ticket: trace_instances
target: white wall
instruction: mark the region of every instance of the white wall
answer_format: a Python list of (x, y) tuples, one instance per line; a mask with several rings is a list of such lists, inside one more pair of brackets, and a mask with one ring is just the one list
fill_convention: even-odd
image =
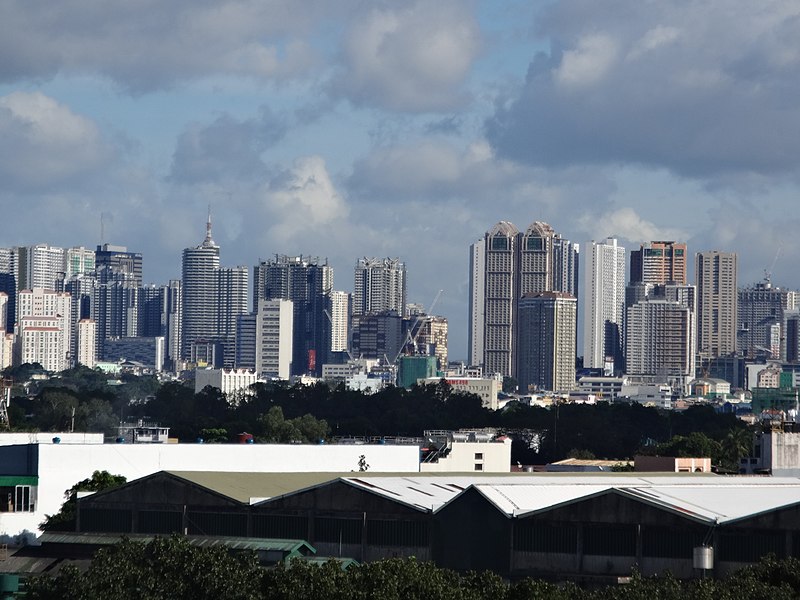
[[(130, 481), (162, 470), (191, 471), (257, 472), (358, 472), (359, 456), (364, 456), (371, 472), (419, 473), (419, 450), (417, 446), (366, 445), (193, 444), (62, 444), (39, 444), (38, 475), (38, 499), (35, 513), (0, 513), (0, 535), (17, 535), (25, 529), (35, 532), (45, 515), (57, 513), (64, 499), (64, 492), (77, 482), (90, 477), (95, 470), (106, 470), (112, 474), (125, 476)], [(0, 474), (20, 472), (24, 465), (9, 465), (10, 451), (6, 457), (0, 448)], [(15, 460), (22, 460), (23, 452), (15, 452)]]
[[(39, 432), (10, 432), (8, 433), (0, 433), (0, 446), (11, 445), (34, 444), (53, 444), (53, 438), (60, 438), (60, 444), (103, 444), (105, 436), (101, 433)], [(0, 464), (0, 473), (1, 475), (4, 467)]]

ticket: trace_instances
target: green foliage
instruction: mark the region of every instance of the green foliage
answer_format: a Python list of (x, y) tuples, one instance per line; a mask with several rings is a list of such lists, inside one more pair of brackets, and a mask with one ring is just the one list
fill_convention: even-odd
[(126, 477), (119, 475), (114, 475), (106, 471), (94, 471), (91, 477), (80, 481), (64, 492), (65, 501), (57, 514), (53, 515), (46, 515), (45, 520), (40, 524), (40, 528), (45, 531), (67, 531), (74, 530), (75, 524), (77, 501), (77, 492), (82, 491), (97, 492), (114, 488), (126, 483)]
[(309, 414), (289, 420), (284, 419), (283, 409), (279, 406), (274, 406), (258, 420), (263, 432), (261, 440), (270, 443), (315, 443), (328, 437), (330, 429), (326, 421), (317, 419)]
[(233, 555), (223, 546), (199, 548), (190, 545), (185, 538), (175, 536), (168, 538), (158, 538), (145, 544), (128, 540), (97, 553), (87, 572), (81, 575), (73, 568), (65, 568), (54, 578), (40, 577), (29, 580), (27, 598), (37, 600), (68, 598), (79, 600), (153, 600), (167, 598), (178, 600), (218, 600), (222, 598), (233, 600), (257, 598), (260, 581), (260, 575), (254, 553), (242, 553)]
[(198, 599), (331, 600), (716, 600), (786, 600), (800, 596), (800, 562), (796, 559), (777, 560), (772, 556), (727, 578), (681, 581), (670, 575), (645, 578), (634, 572), (629, 583), (585, 590), (568, 583), (558, 585), (528, 578), (510, 583), (490, 572), (460, 574), (413, 558), (393, 559), (352, 566), (345, 572), (336, 561), (319, 564), (297, 560), (269, 569), (259, 568), (254, 553), (233, 554), (221, 546), (200, 548), (192, 546), (180, 535), (144, 543), (127, 540), (99, 552), (85, 574), (66, 566), (55, 577), (45, 575), (29, 579), (27, 599), (38, 600), (68, 598), (80, 600)]

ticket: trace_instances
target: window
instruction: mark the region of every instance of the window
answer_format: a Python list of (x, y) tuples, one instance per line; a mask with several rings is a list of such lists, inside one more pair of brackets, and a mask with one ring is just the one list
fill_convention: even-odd
[(15, 499), (14, 508), (15, 512), (32, 512), (33, 508), (31, 500), (31, 486), (27, 485), (17, 485), (15, 488)]
[(477, 471), (483, 471), (483, 464), (480, 463), (476, 463), (474, 466), (474, 470)]
[(483, 460), (483, 453), (475, 453), (474, 457), (476, 461), (479, 460)]

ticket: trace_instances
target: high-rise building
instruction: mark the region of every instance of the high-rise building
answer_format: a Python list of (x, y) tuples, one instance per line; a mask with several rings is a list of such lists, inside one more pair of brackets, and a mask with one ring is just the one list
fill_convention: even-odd
[[(78, 358), (78, 323), (82, 320), (92, 318), (92, 304), (97, 292), (97, 281), (94, 273), (87, 273), (74, 275), (65, 281), (64, 291), (70, 294), (71, 298), (70, 329), (70, 355)], [(95, 330), (92, 340), (95, 346), (92, 350), (93, 356), (97, 348), (97, 324), (93, 320)]]
[(178, 371), (177, 364), (181, 360), (182, 340), (182, 319), (183, 305), (181, 280), (170, 280), (168, 284), (163, 287), (163, 296), (162, 319), (163, 323), (162, 334), (165, 338), (165, 361), (173, 371)]
[(76, 326), (76, 359), (77, 363), (93, 369), (96, 362), (96, 336), (97, 330), (96, 323), (90, 319), (81, 319)]
[(755, 286), (738, 289), (738, 296), (736, 352), (748, 357), (760, 356), (772, 359), (781, 359), (781, 342), (785, 311), (793, 306), (794, 294), (780, 288), (773, 287), (768, 280)]
[(448, 322), (445, 317), (425, 314), (419, 314), (409, 318), (409, 332), (407, 337), (414, 341), (414, 349), (417, 356), (436, 356), (436, 366), (441, 370), (447, 369), (448, 361)]
[(123, 278), (132, 282), (137, 286), (142, 286), (143, 254), (135, 252), (129, 252), (125, 246), (117, 246), (109, 244), (103, 244), (102, 246), (98, 245), (94, 255), (95, 269), (99, 283), (106, 283), (111, 280), (119, 280)]
[(28, 290), (36, 288), (55, 291), (59, 287), (58, 282), (63, 280), (65, 264), (65, 253), (63, 248), (50, 246), (46, 244), (39, 244), (34, 246), (18, 247), (16, 260), (17, 274), (17, 290)]
[[(5, 332), (13, 333), (16, 320), (16, 295), (18, 290), (17, 285), (17, 252), (15, 248), (0, 248), (0, 291), (6, 293), (8, 297), (7, 316)], [(3, 332), (4, 331), (0, 331), (0, 336)]]
[(606, 372), (621, 371), (623, 363), (623, 333), (625, 294), (625, 248), (619, 245), (617, 238), (608, 238), (602, 242), (592, 241), (585, 245), (582, 259), (583, 271), (581, 298), (584, 323), (584, 332), (583, 365), (587, 368), (602, 368)]
[(96, 269), (95, 262), (95, 251), (81, 246), (66, 249), (65, 254), (65, 267), (64, 265), (65, 281), (73, 277), (80, 274), (94, 274)]
[(255, 307), (265, 300), (285, 299), (293, 302), (293, 314), (292, 375), (309, 373), (317, 375), (321, 374), (322, 365), (327, 362), (329, 350), (331, 346), (331, 323), (329, 319), (333, 284), (333, 271), (326, 261), (316, 257), (276, 255), (274, 259), (264, 260), (254, 267), (254, 281), (258, 286), (254, 293)]
[(695, 377), (696, 345), (696, 288), (691, 285), (666, 284), (649, 286), (645, 297), (628, 306), (627, 311), (625, 340), (626, 344), (626, 375), (644, 377), (656, 383), (670, 383), (687, 391), (689, 381)]
[(6, 329), (6, 325), (8, 317), (8, 295), (4, 292), (0, 290), (0, 334), (4, 334)]
[(69, 333), (71, 302), (70, 294), (35, 288), (31, 290), (21, 290), (18, 295), (18, 311), (16, 364), (39, 362), (46, 371), (58, 372), (70, 367), (70, 337)]
[(701, 356), (709, 359), (731, 354), (736, 351), (737, 308), (738, 304), (737, 275), (737, 254), (728, 252), (708, 251), (695, 254), (695, 280), (698, 297), (697, 319), (698, 327), (697, 349)]
[(500, 221), (485, 235), (484, 278), (484, 322), (478, 325), (483, 327), (483, 369), (486, 374), (500, 373), (505, 376), (513, 376), (515, 335), (514, 319), (519, 291), (517, 272), (519, 231), (511, 222)]
[(517, 328), (517, 305), (522, 295), (555, 290), (575, 294), (577, 282), (577, 246), (561, 238), (547, 222), (535, 221), (522, 233), (510, 222), (500, 221), (483, 238), (470, 247), (469, 362), (476, 366), (482, 366), (485, 373), (500, 373), (507, 376), (514, 375), (517, 363), (515, 355), (519, 338)]
[(680, 285), (686, 285), (686, 244), (672, 241), (654, 241), (641, 245), (640, 249), (631, 251), (630, 283), (640, 282), (656, 284), (676, 283)]
[(575, 388), (575, 374), (577, 299), (562, 292), (528, 293), (520, 300), (518, 310), (518, 363), (516, 372), (520, 390), (524, 392), (533, 387), (537, 389), (559, 392), (567, 392)]
[(390, 364), (394, 363), (403, 349), (405, 339), (403, 326), (405, 321), (397, 311), (386, 311), (382, 313), (353, 317), (352, 340), (352, 355), (368, 359), (381, 359)]
[(355, 266), (354, 289), (352, 307), (352, 312), (355, 317), (367, 314), (375, 314), (386, 311), (395, 310), (403, 317), (406, 304), (406, 265), (397, 258), (366, 258), (359, 258)]
[(468, 363), (472, 366), (482, 365), (484, 360), (484, 343), (485, 309), (486, 303), (485, 292), (486, 238), (481, 238), (470, 246), (469, 265), (469, 299), (468, 322)]
[(182, 347), (181, 356), (187, 359), (191, 357), (193, 343), (215, 339), (218, 333), (218, 272), (220, 264), (220, 249), (211, 236), (211, 216), (209, 212), (206, 228), (206, 236), (201, 244), (193, 248), (188, 248), (183, 251), (182, 264)]
[(557, 234), (553, 241), (553, 291), (559, 291), (570, 295), (577, 299), (579, 291), (579, 252), (580, 248), (578, 244), (562, 238)]
[(239, 315), (237, 319), (235, 369), (256, 369), (256, 342), (258, 318), (258, 313), (253, 312)]
[(235, 363), (235, 347), (237, 324), (238, 317), (248, 313), (248, 268), (243, 266), (228, 268), (220, 268), (217, 273), (218, 277), (217, 292), (218, 296), (217, 315), (217, 338), (223, 343), (224, 351), (224, 368), (232, 368)]
[(351, 311), (351, 296), (348, 292), (342, 291), (331, 291), (331, 298), (330, 320), (331, 328), (331, 352), (346, 352), (349, 347), (349, 338)]
[(259, 377), (268, 378), (276, 378), (288, 380), (292, 374), (293, 340), (293, 320), (295, 312), (292, 301), (284, 299), (261, 299), (258, 305), (256, 329), (255, 352), (256, 371)]

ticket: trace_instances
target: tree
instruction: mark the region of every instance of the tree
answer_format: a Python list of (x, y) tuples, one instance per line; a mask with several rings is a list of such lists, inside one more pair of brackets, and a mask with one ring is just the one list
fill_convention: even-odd
[(57, 514), (53, 515), (46, 515), (45, 519), (40, 525), (40, 529), (47, 531), (64, 531), (74, 530), (75, 524), (77, 501), (77, 492), (82, 491), (96, 492), (114, 488), (124, 484), (127, 480), (124, 476), (111, 474), (107, 471), (94, 471), (91, 477), (80, 481), (64, 492), (65, 501)]
[(170, 598), (177, 600), (217, 600), (221, 598), (233, 600), (247, 600), (259, 597), (262, 574), (253, 553), (247, 552), (233, 554), (221, 545), (200, 548), (190, 545), (186, 538), (174, 536), (167, 538), (157, 538), (145, 544), (127, 539), (112, 547), (98, 551), (88, 570), (81, 574), (73, 567), (64, 567), (56, 577), (41, 576), (28, 579), (26, 599), (47, 600), (61, 598), (84, 600), (112, 599), (116, 600)]

